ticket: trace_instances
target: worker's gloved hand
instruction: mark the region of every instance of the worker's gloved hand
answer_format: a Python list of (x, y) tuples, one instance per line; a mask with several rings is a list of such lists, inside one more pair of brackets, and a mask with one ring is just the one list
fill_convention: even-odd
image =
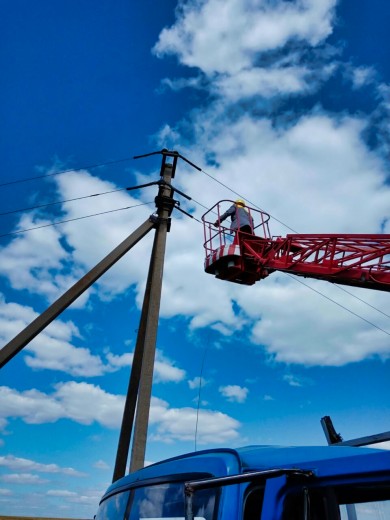
[(214, 222), (213, 226), (215, 227), (219, 227), (219, 221), (218, 220)]

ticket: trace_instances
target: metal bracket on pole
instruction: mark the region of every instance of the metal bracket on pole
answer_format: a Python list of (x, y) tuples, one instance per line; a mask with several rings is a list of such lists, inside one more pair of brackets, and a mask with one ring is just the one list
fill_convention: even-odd
[(146, 154), (135, 156), (132, 158), (138, 159), (161, 154), (163, 157), (161, 168), (161, 176), (163, 176), (164, 169), (167, 156), (168, 157), (172, 157), (173, 161), (172, 178), (174, 178), (176, 167), (178, 157), (183, 160), (193, 167), (199, 171), (203, 170), (176, 151), (172, 151), (165, 149), (161, 149), (163, 150), (153, 152)]

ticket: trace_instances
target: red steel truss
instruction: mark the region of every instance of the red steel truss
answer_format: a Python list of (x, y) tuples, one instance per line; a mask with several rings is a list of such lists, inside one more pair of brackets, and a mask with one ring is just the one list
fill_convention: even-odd
[[(363, 234), (356, 235), (346, 234), (339, 235), (333, 234), (290, 234), (285, 237), (271, 237), (268, 228), (269, 214), (247, 207), (257, 223), (260, 215), (260, 223), (252, 234), (240, 232), (232, 233), (223, 225), (218, 228), (214, 227), (211, 220), (215, 220), (215, 215), (219, 215), (219, 203), (203, 216), (205, 235), (205, 242), (204, 246), (206, 251), (205, 271), (221, 279), (249, 285), (266, 277), (276, 270), (300, 276), (320, 279), (335, 283), (386, 291), (390, 291), (390, 235), (379, 234), (375, 235)], [(230, 201), (222, 201), (225, 207)]]

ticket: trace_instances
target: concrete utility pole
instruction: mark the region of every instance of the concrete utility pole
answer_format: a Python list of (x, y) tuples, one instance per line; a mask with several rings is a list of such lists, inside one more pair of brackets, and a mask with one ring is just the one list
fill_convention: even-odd
[[(174, 191), (190, 200), (192, 199), (171, 185), (171, 181), (174, 177), (178, 158), (183, 160), (199, 171), (202, 170), (177, 152), (164, 149), (163, 150), (136, 157), (135, 159), (159, 154), (163, 155), (159, 181), (126, 189), (138, 189), (156, 184), (160, 187), (155, 201), (158, 215), (153, 215), (116, 248), (67, 291), (46, 310), (12, 340), (0, 350), (0, 368), (9, 361), (111, 267), (151, 230), (155, 227), (155, 235), (138, 334), (126, 399), (113, 477), (113, 482), (125, 475), (131, 437), (133, 431), (134, 415), (135, 421), (130, 471), (134, 471), (144, 466), (152, 386), (163, 272), (167, 232), (170, 228), (170, 215), (175, 207), (188, 216), (194, 218), (180, 208), (178, 202), (173, 199)], [(174, 159), (172, 165), (166, 162), (167, 157)]]
[(156, 201), (157, 208), (156, 229), (148, 276), (134, 355), (122, 422), (113, 477), (113, 482), (125, 475), (131, 436), (133, 429), (135, 411), (137, 406), (137, 412), (134, 430), (130, 472), (143, 467), (146, 447), (153, 374), (161, 293), (166, 240), (166, 235), (170, 225), (170, 215), (174, 206), (170, 184), (174, 171), (172, 165), (168, 164), (163, 159), (162, 170), (162, 181)]
[[(174, 207), (193, 219), (191, 215), (182, 210), (173, 198), (174, 191), (191, 201), (190, 197), (170, 184), (175, 175), (178, 158), (180, 158), (199, 171), (199, 167), (175, 151), (162, 150), (134, 158), (141, 158), (160, 153), (163, 155), (159, 183), (160, 188), (156, 201), (157, 210), (156, 225), (156, 230), (138, 333), (122, 422), (113, 477), (114, 482), (125, 475), (131, 437), (134, 428), (130, 467), (128, 471), (132, 472), (144, 467), (151, 398), (153, 374), (162, 284), (166, 239), (166, 235), (170, 228), (170, 216)], [(167, 156), (173, 159), (172, 165), (166, 162)], [(136, 412), (135, 425), (134, 418)]]
[(169, 224), (169, 217), (173, 208), (172, 190), (169, 186), (172, 178), (172, 165), (166, 164), (164, 168), (163, 179), (168, 185), (161, 185), (159, 195), (160, 203), (158, 211), (159, 224), (156, 230), (152, 256), (149, 307), (146, 319), (143, 343), (144, 349), (135, 423), (131, 457), (130, 472), (136, 471), (144, 466), (144, 462), (150, 409), (153, 374), (161, 294), (166, 240)]

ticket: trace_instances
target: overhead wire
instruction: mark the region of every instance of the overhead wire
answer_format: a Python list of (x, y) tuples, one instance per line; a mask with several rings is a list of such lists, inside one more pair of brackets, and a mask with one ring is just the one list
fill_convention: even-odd
[(370, 307), (383, 315), (388, 318), (390, 318), (390, 315), (384, 312), (366, 301), (361, 298), (360, 298), (344, 288), (345, 287), (342, 287), (336, 283), (333, 285), (336, 287), (340, 290), (348, 294), (354, 298), (360, 301), (366, 305)]
[(4, 237), (23, 233), (32, 231), (38, 229), (59, 225), (65, 223), (72, 222), (101, 215), (112, 213), (125, 210), (131, 209), (142, 206), (148, 205), (154, 202), (146, 202), (148, 203), (143, 203), (131, 206), (124, 207), (105, 211), (79, 217), (75, 217), (75, 218), (57, 221), (50, 223), (25, 229), (15, 231), (3, 234), (0, 234), (0, 238)]
[[(245, 199), (251, 205), (261, 211), (265, 211), (255, 203), (249, 200), (246, 196), (239, 193), (224, 183), (215, 178), (205, 170), (201, 169), (202, 173), (203, 173), (211, 179), (224, 187), (228, 190), (236, 195), (241, 198)], [(334, 286), (356, 299), (375, 310), (385, 316), (390, 318), (390, 316), (381, 310), (369, 303), (363, 299), (358, 297), (349, 291), (335, 283)], [(266, 212), (275, 220), (288, 229), (293, 232), (299, 234), (298, 232), (283, 222), (272, 215), (270, 213)], [(318, 291), (315, 291), (321, 294), (323, 294)]]
[(75, 171), (87, 170), (105, 166), (116, 164), (128, 161), (134, 159), (132, 157), (125, 158), (93, 164), (80, 167), (69, 168), (62, 170), (56, 171), (46, 174), (10, 181), (0, 183), (0, 187), (22, 183), (44, 178), (50, 177), (70, 172)]
[(79, 197), (58, 201), (54, 201), (49, 203), (41, 204), (24, 208), (2, 212), (0, 212), (0, 216), (3, 216), (32, 210), (39, 209), (55, 205), (81, 200), (85, 199), (118, 192), (122, 191), (126, 191), (126, 188), (120, 188), (118, 189), (110, 190), (105, 192), (97, 193)]
[(198, 430), (201, 399), (202, 384), (203, 378), (203, 374), (206, 356), (210, 345), (210, 333), (203, 353), (202, 359), (199, 379), (198, 396), (197, 400), (196, 419), (195, 429), (194, 436), (194, 451), (197, 452), (197, 444)]
[[(93, 164), (86, 166), (62, 170), (48, 174), (22, 179), (0, 183), (0, 187), (34, 180), (86, 169), (90, 169), (128, 161), (132, 158), (124, 158), (116, 160)], [(43, 225), (11, 232), (0, 234), (0, 238), (19, 234), (47, 227), (53, 226), (106, 214), (125, 210), (149, 204), (150, 202), (97, 213), (75, 218), (58, 221)], [(54, 205), (90, 198), (126, 190), (126, 187), (90, 195), (43, 204), (4, 212), (0, 212), (0, 216), (12, 214), (47, 207)], [(201, 169), (202, 172), (211, 179), (239, 197), (245, 199), (254, 207), (261, 211), (265, 211), (246, 196), (241, 194), (222, 182), (215, 178), (205, 170)], [(390, 319), (390, 316), (376, 307), (336, 284), (336, 287)], [(343, 306), (302, 282), (298, 281), (315, 292), (332, 301), (341, 307), (381, 330), (369, 321)], [(296, 233), (298, 232), (285, 223), (270, 214), (273, 219), (288, 229)], [(205, 209), (209, 209), (205, 205), (194, 199), (192, 201)], [(201, 221), (192, 215), (188, 215), (193, 219), (202, 225)]]
[[(3, 216), (47, 207), (51, 206), (100, 196), (127, 190), (127, 188), (117, 188), (119, 189), (110, 190), (103, 192), (88, 195), (59, 201), (55, 201), (48, 203), (2, 212), (0, 212), (0, 216)], [(151, 204), (152, 202), (132, 206), (128, 206), (104, 212), (101, 212), (71, 219), (62, 220), (47, 224), (6, 233), (0, 234), (0, 238), (32, 231), (46, 227), (55, 226), (61, 224), (101, 215), (104, 214), (129, 209), (147, 204)], [(193, 215), (187, 214), (190, 217), (202, 225), (202, 222)], [(207, 207), (201, 203), (195, 200), (193, 201), (207, 210)], [(65, 171), (59, 173), (64, 173)]]
[(359, 318), (375, 328), (386, 334), (390, 336), (389, 332), (376, 325), (372, 322), (368, 320), (360, 315), (349, 309), (345, 306), (336, 301), (317, 290), (305, 283), (297, 277), (294, 276), (287, 273), (284, 274), (286, 274), (295, 281), (302, 284), (303, 285), (309, 289), (320, 295), (324, 298), (330, 301), (338, 306), (342, 308), (351, 314)]

